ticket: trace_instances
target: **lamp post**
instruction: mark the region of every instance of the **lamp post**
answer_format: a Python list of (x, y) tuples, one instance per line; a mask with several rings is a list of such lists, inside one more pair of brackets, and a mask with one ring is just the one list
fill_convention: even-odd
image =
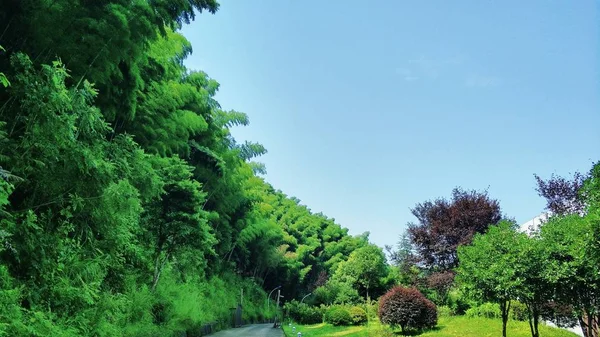
[(301, 304), (302, 304), (304, 299), (313, 293), (309, 293), (303, 297), (300, 303)]
[(279, 308), (279, 302), (280, 298), (281, 298), (285, 297), (281, 295), (281, 291), (279, 289), (278, 291), (277, 298), (276, 311), (274, 320), (274, 324), (273, 328), (277, 328), (277, 319)]
[(280, 286), (278, 286), (271, 291), (268, 296), (267, 301), (267, 310), (269, 309), (270, 305), (270, 299), (271, 295), (273, 292), (274, 291), (281, 288), (281, 284)]

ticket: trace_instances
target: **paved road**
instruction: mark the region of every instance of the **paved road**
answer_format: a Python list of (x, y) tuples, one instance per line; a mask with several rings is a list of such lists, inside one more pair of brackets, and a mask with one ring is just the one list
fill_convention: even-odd
[(268, 324), (263, 324), (249, 325), (244, 327), (226, 330), (218, 332), (215, 334), (209, 336), (213, 337), (282, 337), (283, 333), (281, 328), (273, 328), (273, 324), (272, 323)]

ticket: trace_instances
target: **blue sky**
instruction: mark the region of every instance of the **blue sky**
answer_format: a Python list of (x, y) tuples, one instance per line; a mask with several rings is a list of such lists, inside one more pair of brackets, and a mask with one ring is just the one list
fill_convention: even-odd
[(491, 197), (499, 199), (504, 212), (522, 223), (543, 212), (544, 201), (536, 195), (534, 173), (548, 178), (552, 173), (563, 175), (576, 171), (586, 171), (600, 158), (599, 7), (595, 0), (461, 1), (371, 1), (339, 0), (315, 1), (265, 0), (255, 1), (223, 0), (216, 15), (203, 14), (181, 31), (192, 43), (194, 52), (185, 63), (191, 68), (203, 70), (222, 85), (217, 97), (223, 108), (247, 112), (252, 125), (234, 130), (235, 139), (259, 141), (270, 151), (260, 160), (268, 166), (266, 180), (289, 195), (297, 197), (315, 212), (321, 211), (355, 234), (370, 231), (371, 241), (379, 245), (395, 244), (413, 217), (409, 210), (417, 203), (438, 197), (448, 197), (455, 186), (477, 190), (488, 189)]

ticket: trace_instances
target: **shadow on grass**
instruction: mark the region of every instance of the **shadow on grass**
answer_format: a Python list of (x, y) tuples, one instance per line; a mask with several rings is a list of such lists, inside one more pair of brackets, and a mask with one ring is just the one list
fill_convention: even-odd
[(446, 327), (443, 325), (439, 325), (433, 328), (418, 330), (410, 330), (406, 331), (403, 333), (397, 330), (394, 331), (394, 335), (399, 336), (418, 336), (423, 334), (424, 333), (434, 331), (438, 331), (443, 329)]

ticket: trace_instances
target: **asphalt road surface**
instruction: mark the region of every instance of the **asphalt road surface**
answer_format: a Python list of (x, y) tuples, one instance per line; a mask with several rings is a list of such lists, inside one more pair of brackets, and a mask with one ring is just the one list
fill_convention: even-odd
[(283, 332), (281, 328), (273, 328), (273, 324), (271, 323), (269, 324), (261, 324), (249, 325), (244, 327), (231, 329), (218, 332), (215, 334), (209, 336), (213, 337), (283, 337)]

